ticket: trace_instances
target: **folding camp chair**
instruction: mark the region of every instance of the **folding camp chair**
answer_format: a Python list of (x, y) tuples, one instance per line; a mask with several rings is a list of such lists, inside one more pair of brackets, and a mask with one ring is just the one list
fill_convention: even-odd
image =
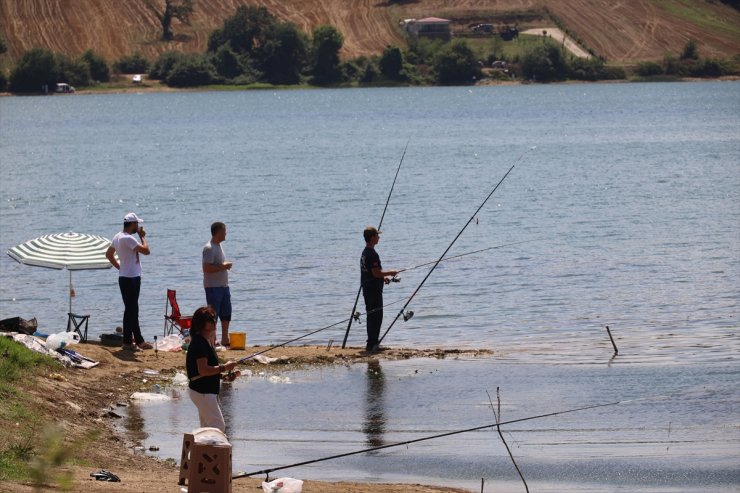
[(68, 315), (68, 322), (66, 332), (77, 332), (80, 336), (81, 342), (86, 342), (88, 335), (88, 324), (90, 315), (80, 315), (69, 312)]
[(183, 317), (180, 312), (179, 306), (176, 297), (176, 291), (168, 289), (167, 292), (167, 298), (165, 307), (164, 324), (164, 336), (171, 334), (176, 327), (180, 334), (182, 335), (184, 331), (190, 329), (192, 317)]

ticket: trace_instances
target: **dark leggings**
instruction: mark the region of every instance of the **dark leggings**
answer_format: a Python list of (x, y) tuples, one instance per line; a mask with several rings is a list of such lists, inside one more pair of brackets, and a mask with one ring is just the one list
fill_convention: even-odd
[(119, 277), (119, 285), (124, 305), (123, 326), (123, 344), (131, 344), (133, 340), (138, 344), (144, 343), (139, 324), (139, 309), (138, 304), (141, 282), (141, 277), (136, 277), (132, 278), (126, 277)]
[(363, 294), (365, 301), (367, 324), (367, 340), (366, 349), (371, 350), (378, 342), (383, 316), (383, 298), (382, 291), (372, 291), (363, 289)]

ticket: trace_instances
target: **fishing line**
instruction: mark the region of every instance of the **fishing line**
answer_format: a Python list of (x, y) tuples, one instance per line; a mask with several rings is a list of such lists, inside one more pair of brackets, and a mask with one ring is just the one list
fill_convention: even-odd
[[(440, 262), (456, 259), (467, 256), (483, 252), (494, 249), (502, 248), (536, 241), (540, 241), (543, 239), (532, 239), (530, 240), (526, 240), (505, 244), (493, 246), (453, 256), (443, 258)], [(397, 271), (398, 274), (436, 263), (437, 261), (429, 261), (427, 262), (409, 267), (403, 268)]]
[[(401, 158), (395, 174), (393, 182), (388, 195), (387, 199), (377, 230), (380, 231), (387, 208), (402, 164), (410, 141), (409, 138), (405, 147)], [(362, 286), (360, 284), (349, 320), (342, 344), (342, 349), (345, 349), (347, 340), (356, 310), (360, 294), (362, 290)]]
[(458, 239), (490, 198), (514, 168), (516, 164), (520, 161), (528, 151), (536, 148), (532, 147), (524, 151), (504, 175), (468, 220), (432, 267), (405, 304), (378, 341), (378, 345), (381, 343), (399, 318), (403, 316), (407, 307), (426, 281)]
[[(360, 317), (364, 315), (366, 316), (382, 309), (400, 303), (408, 298), (402, 298), (383, 305), (383, 307), (373, 309), (366, 313), (362, 313), (354, 311), (350, 319), (344, 319), (321, 328), (312, 331), (282, 343), (270, 347), (237, 360), (238, 364), (270, 351), (287, 345), (294, 342), (344, 323), (352, 319), (359, 321)], [(411, 270), (425, 266), (435, 262), (443, 262), (486, 251), (536, 241), (540, 241), (540, 239), (528, 240), (493, 246), (445, 258), (440, 261), (427, 262), (400, 270), (399, 273)], [(408, 312), (403, 315), (407, 321), (413, 316), (413, 312)]]
[(592, 405), (544, 414), (484, 425), (425, 437), (406, 441), (359, 450), (316, 459), (288, 465), (252, 472), (240, 472), (232, 476), (232, 480), (262, 474), (268, 474), (272, 472), (339, 458), (395, 447), (401, 446), (469, 432), (478, 431), (503, 425), (511, 424), (548, 417), (592, 409), (616, 405), (640, 399), (633, 399)]

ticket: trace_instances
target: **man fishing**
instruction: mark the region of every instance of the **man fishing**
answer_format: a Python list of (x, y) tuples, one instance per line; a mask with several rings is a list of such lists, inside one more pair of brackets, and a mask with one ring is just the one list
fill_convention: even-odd
[(366, 227), (363, 233), (366, 245), (362, 253), (360, 261), (362, 290), (365, 301), (367, 321), (367, 335), (366, 352), (377, 353), (380, 349), (378, 342), (383, 316), (383, 285), (390, 283), (392, 277), (398, 273), (394, 270), (383, 271), (379, 255), (374, 248), (378, 244), (381, 232), (373, 227)]

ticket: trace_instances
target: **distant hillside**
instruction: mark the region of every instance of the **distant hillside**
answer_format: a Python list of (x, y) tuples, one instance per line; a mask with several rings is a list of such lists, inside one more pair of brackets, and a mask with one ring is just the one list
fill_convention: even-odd
[(402, 44), (404, 40), (397, 22), (405, 18), (435, 16), (453, 19), (455, 31), (468, 31), (468, 25), (478, 22), (519, 24), (521, 29), (553, 26), (555, 22), (590, 49), (611, 61), (627, 63), (646, 60), (661, 60), (667, 53), (678, 54), (688, 39), (696, 39), (703, 57), (730, 57), (740, 54), (740, 11), (717, 0), (356, 0), (197, 0), (190, 25), (173, 22), (175, 38), (172, 42), (160, 42), (161, 27), (150, 5), (164, 6), (164, 0), (0, 0), (0, 36), (7, 41), (9, 60), (14, 61), (30, 48), (41, 47), (75, 56), (91, 47), (110, 61), (138, 50), (152, 59), (162, 52), (173, 49), (188, 52), (204, 52), (210, 32), (216, 28), (242, 4), (264, 5), (281, 19), (291, 21), (307, 32), (322, 24), (334, 24), (345, 36), (344, 57), (379, 54), (387, 44)]

